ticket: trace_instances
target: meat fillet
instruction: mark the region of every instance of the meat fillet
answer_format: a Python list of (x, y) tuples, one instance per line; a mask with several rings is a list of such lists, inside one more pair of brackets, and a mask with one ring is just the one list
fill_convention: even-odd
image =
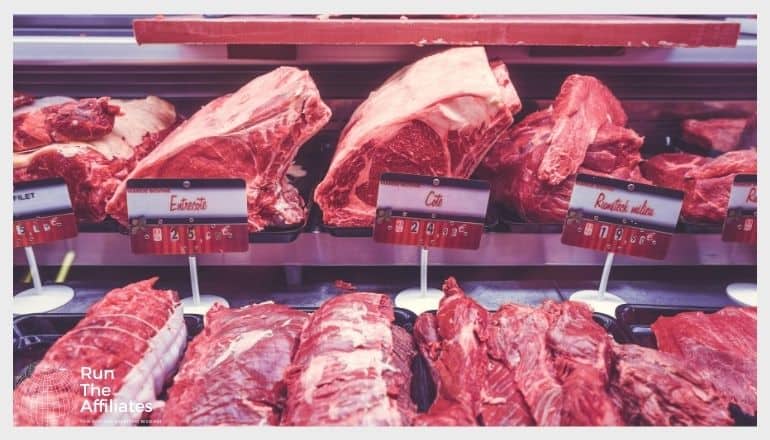
[[(164, 384), (182, 356), (187, 334), (181, 305), (175, 291), (153, 289), (156, 277), (110, 291), (89, 309), (84, 318), (49, 349), (30, 377), (25, 380), (13, 391), (13, 416), (15, 425), (51, 426), (97, 425), (111, 426), (136, 424), (152, 407)], [(103, 389), (109, 389), (108, 395), (104, 393)]]
[(684, 359), (691, 368), (703, 374), (706, 380), (729, 401), (739, 406), (744, 413), (755, 416), (757, 410), (757, 318), (756, 309), (748, 308), (727, 307), (713, 314), (704, 314), (700, 312), (681, 313), (671, 317), (661, 317), (651, 326), (656, 338), (658, 350), (678, 356)]
[(282, 377), (289, 366), (302, 329), (308, 318), (306, 313), (291, 309), (286, 306), (268, 303), (251, 305), (238, 309), (230, 309), (217, 304), (206, 314), (204, 331), (195, 338), (189, 345), (162, 410), (162, 416), (157, 422), (162, 425), (183, 426), (254, 425), (278, 425), (285, 400), (285, 384)]
[(413, 408), (407, 408), (403, 395), (411, 380), (411, 373), (405, 366), (403, 333), (393, 330), (393, 307), (389, 296), (373, 293), (355, 292), (338, 296), (324, 303), (312, 316), (300, 335), (300, 341), (291, 365), (286, 374), (287, 394), (286, 407), (280, 424), (300, 426), (393, 426), (410, 424)]

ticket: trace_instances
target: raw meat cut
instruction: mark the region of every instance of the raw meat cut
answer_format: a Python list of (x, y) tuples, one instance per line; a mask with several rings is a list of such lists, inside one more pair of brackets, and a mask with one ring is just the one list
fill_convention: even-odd
[(373, 223), (379, 179), (382, 173), (391, 172), (469, 178), (500, 133), (508, 126), (522, 106), (503, 63), (489, 63), (484, 47), (450, 49), (422, 59), (398, 71), (358, 107), (342, 132), (329, 170), (315, 192), (315, 200), (323, 211), (323, 222), (330, 225), (368, 227)]
[(689, 367), (701, 373), (710, 384), (729, 401), (738, 405), (745, 414), (755, 415), (757, 411), (757, 320), (756, 309), (750, 308), (726, 307), (716, 313), (706, 314), (699, 312), (680, 313), (672, 317), (661, 317), (651, 326), (656, 338), (658, 350), (682, 357)]
[(701, 147), (709, 150), (713, 150), (724, 153), (736, 149), (739, 145), (749, 122), (749, 118), (715, 118), (705, 120), (687, 119), (682, 122), (682, 137), (684, 141)]
[[(685, 220), (692, 222), (720, 223), (725, 219), (730, 191), (736, 174), (757, 174), (757, 157), (755, 149), (748, 150), (738, 150), (726, 153), (713, 160), (707, 160), (700, 165), (685, 170), (682, 163), (699, 163), (699, 157), (682, 153), (675, 155), (668, 154), (655, 156), (649, 159), (643, 167), (648, 178), (652, 179), (656, 185), (669, 186), (683, 189), (685, 193), (682, 210), (682, 215)], [(661, 171), (666, 169), (671, 171), (667, 174)]]
[[(152, 407), (166, 380), (181, 358), (186, 339), (186, 328), (181, 305), (175, 291), (153, 289), (156, 277), (110, 291), (89, 309), (84, 318), (49, 349), (30, 377), (25, 380), (13, 391), (14, 425), (52, 426), (89, 425), (117, 426), (137, 423), (146, 411), (152, 412)], [(92, 387), (107, 388), (110, 392), (109, 396), (95, 394)]]
[(583, 304), (571, 302), (557, 303), (547, 301), (536, 309), (511, 304), (507, 304), (494, 314), (489, 332), (492, 350), (511, 370), (535, 422), (539, 425), (593, 426), (618, 425), (624, 424), (618, 407), (609, 394), (608, 374), (610, 342), (607, 333), (593, 321), (590, 309)]
[[(415, 425), (437, 425), (441, 424), (462, 425), (475, 424), (476, 417), (481, 411), (484, 380), (487, 374), (488, 363), (485, 343), (488, 312), (472, 299), (466, 296), (454, 278), (450, 277), (443, 285), (444, 296), (441, 300), (435, 318), (427, 318), (428, 314), (423, 314), (415, 329), (416, 337), (423, 353), (431, 368), (437, 390), (435, 400), (427, 414), (418, 416)], [(452, 420), (447, 420), (446, 412), (454, 413)]]
[(393, 306), (389, 297), (375, 293), (355, 292), (340, 295), (324, 303), (312, 316), (301, 333), (298, 347), (286, 375), (287, 393), (286, 407), (281, 420), (282, 425), (316, 426), (325, 425), (350, 426), (409, 425), (413, 416), (414, 404), (405, 409), (402, 393), (408, 392), (412, 372), (404, 366), (405, 354), (399, 352), (405, 345), (397, 331), (393, 330)]
[[(296, 188), (289, 183), (286, 173), (301, 146), (325, 125), (330, 118), (331, 111), (322, 100), (309, 73), (292, 67), (281, 67), (256, 78), (234, 93), (215, 99), (178, 127), (154, 150), (139, 163), (126, 179), (153, 178), (240, 178), (246, 181), (250, 229), (257, 232), (268, 226), (288, 226), (302, 223), (306, 216), (306, 207)], [(121, 223), (127, 224), (126, 185), (122, 182), (107, 206), (107, 212)]]
[(622, 404), (624, 417), (629, 424), (658, 426), (689, 425), (719, 426), (733, 424), (729, 415), (727, 401), (722, 398), (703, 374), (691, 365), (672, 355), (655, 350), (631, 344), (621, 345), (613, 344), (613, 368), (611, 372), (611, 382), (612, 392)]
[(626, 127), (627, 117), (618, 101), (604, 84), (592, 76), (570, 75), (564, 82), (552, 106), (529, 115), (506, 131), (494, 145), (480, 167), (477, 176), (490, 181), (494, 200), (515, 211), (526, 221), (557, 224), (565, 219), (576, 173), (592, 174), (646, 183), (638, 167), (641, 157), (639, 151), (645, 139)]
[(651, 157), (640, 164), (640, 167), (644, 176), (656, 185), (684, 191), (685, 187), (684, 177), (687, 172), (708, 163), (710, 159), (706, 157), (688, 153), (663, 153)]
[(13, 108), (14, 110), (20, 107), (28, 105), (34, 102), (35, 99), (31, 96), (23, 93), (14, 91), (13, 94)]
[(179, 370), (168, 393), (168, 398), (162, 410), (162, 417), (156, 421), (162, 425), (180, 426), (251, 425), (278, 425), (285, 398), (284, 374), (289, 366), (301, 332), (308, 318), (306, 313), (271, 303), (248, 305), (239, 309), (230, 309), (217, 304), (205, 315), (205, 330), (189, 344)]
[(33, 150), (14, 153), (14, 182), (26, 181), (61, 176), (67, 183), (75, 213), (79, 220), (91, 223), (100, 222), (106, 218), (105, 206), (122, 180), (140, 159), (155, 147), (172, 128), (178, 117), (172, 104), (156, 97), (150, 96), (144, 99), (130, 100), (110, 100), (108, 106), (122, 109), (120, 114), (115, 117), (111, 131), (98, 139), (85, 142), (52, 143)]
[(116, 115), (120, 114), (121, 108), (110, 101), (109, 97), (82, 99), (78, 101), (49, 106), (39, 109), (15, 115), (13, 119), (13, 152), (25, 151), (57, 142), (89, 141), (102, 138), (112, 131)]

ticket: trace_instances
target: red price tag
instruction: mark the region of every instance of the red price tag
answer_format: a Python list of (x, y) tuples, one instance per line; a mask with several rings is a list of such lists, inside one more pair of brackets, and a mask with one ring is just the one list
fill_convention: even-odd
[(72, 208), (67, 187), (63, 179), (55, 178), (14, 184), (13, 199), (14, 205), (13, 238), (14, 247), (22, 247), (42, 244), (74, 237), (78, 234), (77, 221)]
[(471, 180), (392, 173), (384, 173), (381, 178), (378, 189), (378, 206), (374, 226), (373, 237), (376, 242), (419, 246), (467, 249), (478, 249), (483, 231), (489, 197), (489, 186), (487, 182)]
[(731, 191), (725, 220), (723, 228), (722, 239), (728, 242), (738, 242), (752, 244), (757, 244), (757, 175), (736, 175)]
[(573, 190), (561, 240), (563, 244), (602, 251), (656, 259), (665, 259), (678, 220), (684, 193), (675, 190), (586, 174), (578, 174)]
[(127, 182), (127, 197), (130, 225), (130, 236), (131, 248), (134, 253), (170, 255), (179, 254), (196, 254), (230, 252), (244, 252), (248, 250), (248, 230), (245, 185), (242, 179), (136, 179)]

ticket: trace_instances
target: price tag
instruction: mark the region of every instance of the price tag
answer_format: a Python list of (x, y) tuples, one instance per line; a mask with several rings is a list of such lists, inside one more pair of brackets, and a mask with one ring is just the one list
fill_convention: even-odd
[(77, 221), (72, 208), (68, 189), (64, 180), (60, 178), (49, 179), (18, 183), (14, 183), (13, 196), (13, 235), (14, 247), (22, 247), (36, 245), (74, 237), (78, 234)]
[(739, 242), (752, 244), (756, 244), (757, 240), (757, 175), (736, 175), (734, 181), (731, 191), (725, 220), (723, 228), (722, 239), (729, 242)]
[(676, 190), (586, 174), (577, 174), (561, 239), (563, 244), (603, 251), (662, 260), (666, 254), (680, 214), (684, 193)]
[(134, 253), (145, 254), (194, 254), (232, 252), (244, 252), (248, 250), (248, 230), (245, 182), (241, 179), (132, 179), (127, 182), (127, 199), (130, 227), (131, 248)]
[(381, 177), (378, 189), (378, 199), (373, 236), (376, 242), (431, 247), (470, 249), (478, 249), (483, 232), (490, 192), (489, 184), (483, 181), (393, 173), (384, 173)]

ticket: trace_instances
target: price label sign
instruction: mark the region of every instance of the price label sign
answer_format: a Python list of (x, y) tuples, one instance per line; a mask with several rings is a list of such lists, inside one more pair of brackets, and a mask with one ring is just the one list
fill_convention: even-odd
[(245, 183), (242, 179), (132, 179), (127, 182), (127, 199), (130, 227), (129, 231), (132, 252), (140, 254), (159, 254), (164, 255), (233, 252), (244, 252), (248, 250), (248, 228)]
[(736, 175), (734, 181), (731, 191), (725, 220), (723, 228), (722, 239), (728, 242), (739, 242), (753, 244), (757, 244), (757, 175)]
[(375, 242), (418, 246), (468, 249), (478, 249), (483, 232), (490, 192), (489, 184), (483, 181), (393, 173), (384, 173), (379, 181), (376, 215), (373, 234)]
[(13, 184), (13, 239), (14, 247), (22, 247), (36, 245), (74, 237), (78, 234), (77, 221), (72, 208), (68, 189), (64, 180), (60, 178), (55, 178)]
[(561, 239), (563, 244), (603, 251), (656, 259), (664, 259), (679, 218), (684, 194), (676, 190), (586, 174), (577, 174)]

